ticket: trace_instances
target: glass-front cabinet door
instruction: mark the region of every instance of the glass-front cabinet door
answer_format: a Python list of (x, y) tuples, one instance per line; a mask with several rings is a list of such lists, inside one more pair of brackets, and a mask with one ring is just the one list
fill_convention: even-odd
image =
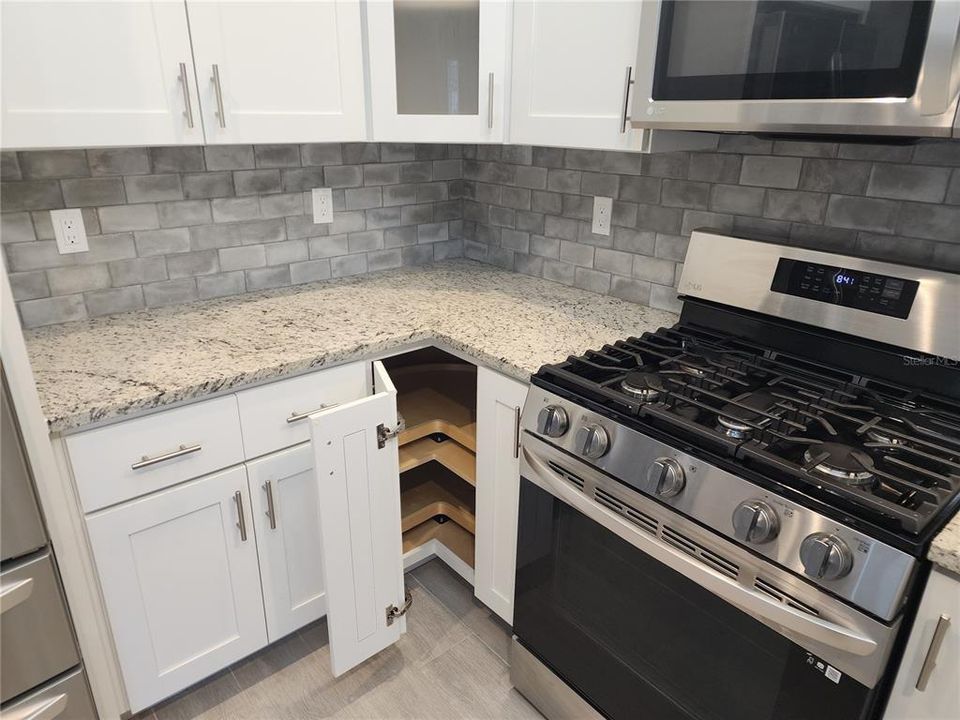
[(368, 38), (371, 90), (373, 139), (380, 141), (485, 142), (503, 142), (505, 120), (507, 31), (510, 8), (509, 0), (374, 0), (368, 4)]

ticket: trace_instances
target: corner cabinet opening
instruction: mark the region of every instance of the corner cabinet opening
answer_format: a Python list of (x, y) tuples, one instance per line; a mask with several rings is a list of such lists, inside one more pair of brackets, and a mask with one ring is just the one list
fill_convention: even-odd
[(435, 348), (428, 348), (389, 359), (384, 363), (397, 389), (398, 412), (405, 426), (398, 436), (399, 453), (401, 515), (404, 567), (409, 569), (434, 556), (438, 557), (470, 583), (474, 583), (476, 516), (476, 447), (477, 367)]

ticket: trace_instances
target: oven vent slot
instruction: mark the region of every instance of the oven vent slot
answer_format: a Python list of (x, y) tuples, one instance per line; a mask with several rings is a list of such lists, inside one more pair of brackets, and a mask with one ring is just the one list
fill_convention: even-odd
[(563, 467), (552, 461), (548, 461), (549, 466), (566, 480), (582, 491), (584, 487), (584, 481), (580, 478), (572, 474)]
[(662, 530), (662, 537), (665, 542), (696, 558), (726, 576), (736, 579), (739, 574), (739, 565), (710, 550), (683, 534), (665, 524)]
[(656, 535), (659, 524), (657, 520), (637, 509), (627, 504), (610, 494), (599, 488), (595, 488), (594, 497), (597, 502), (619, 513), (634, 524), (652, 534)]
[(814, 616), (819, 616), (820, 613), (814, 608), (804, 603), (795, 597), (777, 587), (764, 579), (757, 577), (754, 583), (756, 589), (786, 605), (793, 608)]

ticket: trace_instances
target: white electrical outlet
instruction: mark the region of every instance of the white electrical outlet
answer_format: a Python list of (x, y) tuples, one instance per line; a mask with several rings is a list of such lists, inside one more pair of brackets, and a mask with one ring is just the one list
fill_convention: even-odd
[(592, 224), (592, 233), (599, 235), (610, 235), (610, 229), (613, 199), (609, 197), (596, 196), (594, 200)]
[(329, 188), (313, 188), (312, 193), (313, 217), (313, 222), (318, 224), (323, 223), (333, 223), (332, 190)]
[(88, 243), (82, 216), (82, 211), (78, 209), (64, 209), (62, 210), (51, 210), (50, 215), (59, 252), (63, 254), (85, 252), (89, 250)]

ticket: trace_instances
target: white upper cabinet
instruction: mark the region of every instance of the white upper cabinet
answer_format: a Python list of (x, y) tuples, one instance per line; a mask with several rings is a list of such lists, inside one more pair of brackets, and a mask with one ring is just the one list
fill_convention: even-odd
[(506, 0), (369, 0), (367, 7), (368, 43), (373, 139), (379, 141), (496, 143), (504, 141), (507, 82), (507, 40), (511, 4)]
[(213, 2), (206, 0), (188, 0), (187, 4), (207, 143), (269, 143), (356, 140), (365, 139), (363, 57), (359, 0), (295, 2)]
[(639, 148), (642, 132), (629, 129), (625, 117), (630, 86), (627, 77), (636, 59), (641, 1), (587, 2), (565, 2), (545, 0), (517, 2), (514, 12), (512, 86), (510, 142), (520, 144), (557, 145), (588, 148), (621, 149)]
[(4, 0), (0, 5), (2, 16), (2, 129), (0, 141), (5, 149), (39, 147), (82, 147), (147, 144), (202, 144), (203, 132), (197, 96), (186, 13), (183, 2), (33, 2)]
[(396, 391), (381, 362), (374, 362), (374, 392), (368, 396), (311, 414), (311, 439), (317, 476), (324, 585), (327, 589), (327, 609), (332, 673), (338, 676), (395, 642), (405, 629), (404, 617), (392, 618), (390, 610), (404, 608), (404, 594), (399, 487), (399, 463), (396, 437), (388, 438), (384, 433), (397, 427)]

